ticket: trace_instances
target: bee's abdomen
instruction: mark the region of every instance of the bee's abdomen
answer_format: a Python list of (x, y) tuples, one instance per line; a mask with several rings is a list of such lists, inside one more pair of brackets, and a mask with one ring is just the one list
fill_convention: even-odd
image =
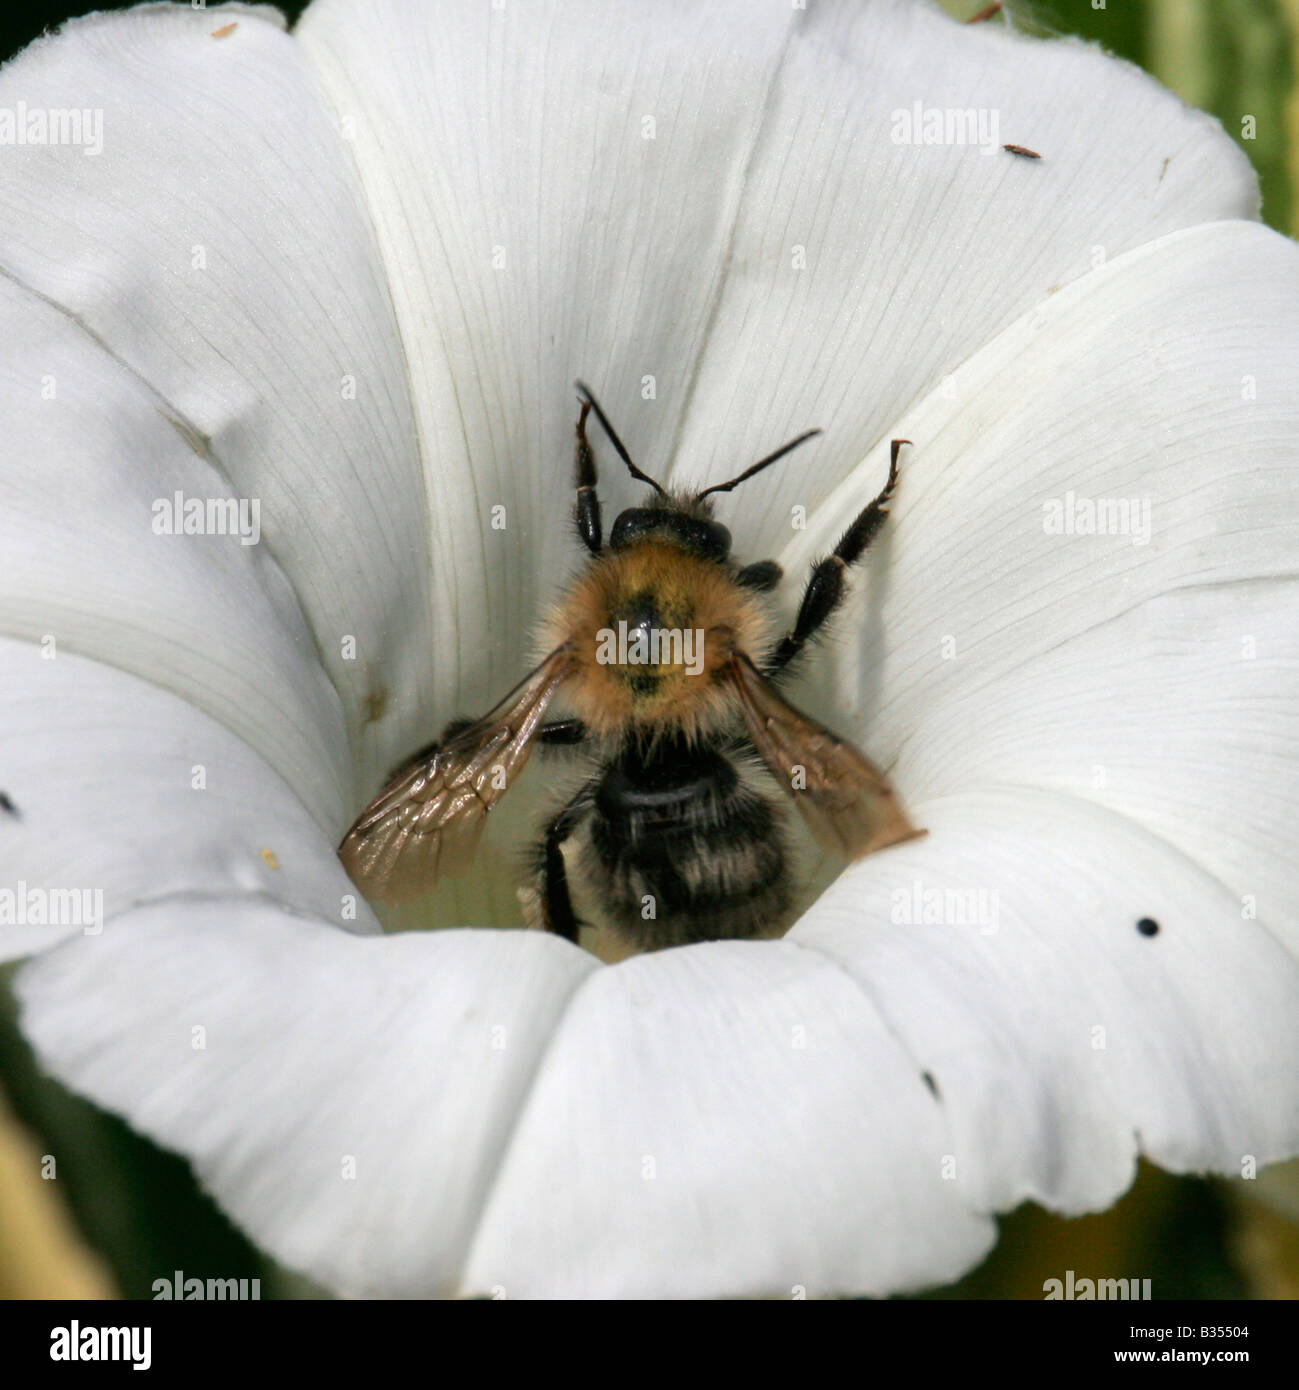
[(646, 760), (633, 753), (612, 764), (597, 790), (587, 852), (598, 861), (590, 880), (601, 885), (608, 898), (598, 906), (614, 927), (644, 950), (720, 938), (744, 938), (771, 934), (782, 928), (789, 904), (785, 848), (778, 806), (743, 780), (732, 763), (717, 750), (672, 745)]

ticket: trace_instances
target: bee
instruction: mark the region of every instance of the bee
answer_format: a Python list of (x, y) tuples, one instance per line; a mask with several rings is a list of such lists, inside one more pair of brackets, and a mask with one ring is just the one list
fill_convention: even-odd
[[(595, 770), (570, 798), (548, 815), (519, 896), (530, 922), (576, 942), (581, 923), (572, 898), (593, 906), (625, 954), (714, 939), (778, 935), (788, 924), (792, 896), (786, 806), (791, 799), (822, 846), (850, 860), (919, 835), (886, 778), (858, 749), (785, 699), (777, 687), (847, 594), (846, 571), (860, 559), (886, 520), (904, 440), (893, 440), (887, 484), (850, 524), (830, 555), (814, 563), (792, 628), (776, 638), (767, 597), (783, 577), (773, 559), (743, 565), (731, 556), (731, 532), (713, 516), (712, 495), (730, 492), (821, 432), (808, 430), (726, 482), (692, 493), (669, 491), (636, 466), (589, 388), (578, 382), (574, 525), (590, 558), (544, 621), (541, 661), (488, 714), (455, 721), (438, 741), (401, 765), (343, 838), (339, 855), (356, 884), (373, 899), (396, 901), (427, 891), (442, 875), (465, 870), (487, 816), (513, 784), (535, 745), (581, 746), (597, 754)], [(585, 428), (591, 411), (631, 476), (651, 490), (641, 505), (621, 511), (604, 543), (595, 458)], [(565, 718), (546, 718), (556, 700)]]

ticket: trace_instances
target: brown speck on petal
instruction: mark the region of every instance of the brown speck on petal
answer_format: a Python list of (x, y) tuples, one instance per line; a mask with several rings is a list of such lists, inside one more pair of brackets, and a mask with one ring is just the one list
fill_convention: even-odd
[(368, 692), (365, 698), (365, 723), (370, 724), (377, 722), (383, 715), (389, 703), (389, 692), (386, 686), (380, 686)]

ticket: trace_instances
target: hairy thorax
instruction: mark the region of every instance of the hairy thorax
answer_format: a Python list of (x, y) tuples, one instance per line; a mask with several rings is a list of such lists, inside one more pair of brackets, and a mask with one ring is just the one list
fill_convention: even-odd
[(569, 641), (576, 669), (566, 695), (575, 715), (596, 735), (681, 733), (692, 739), (717, 727), (732, 713), (728, 688), (717, 678), (739, 650), (759, 663), (770, 639), (770, 620), (760, 599), (737, 584), (726, 566), (666, 541), (649, 540), (601, 556), (581, 575), (551, 613), (544, 634), (549, 649)]

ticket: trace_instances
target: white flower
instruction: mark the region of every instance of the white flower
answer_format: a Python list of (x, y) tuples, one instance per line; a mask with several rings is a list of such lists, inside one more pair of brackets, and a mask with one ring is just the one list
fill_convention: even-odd
[[(157, 7), (85, 19), (34, 45), (0, 74), (0, 109), (100, 111), (103, 141), (0, 148), (4, 369), (0, 598), (0, 885), (103, 889), (103, 932), (5, 924), (5, 954), (36, 953), (19, 978), (27, 1032), (56, 1074), (190, 1161), (223, 1206), (267, 1251), (347, 1293), (560, 1295), (886, 1292), (950, 1281), (988, 1250), (997, 1213), (1029, 1197), (1068, 1213), (1104, 1207), (1130, 1183), (1138, 1151), (1171, 1169), (1234, 1172), (1299, 1150), (1296, 869), (1299, 256), (1257, 222), (1254, 176), (1222, 132), (1141, 75), (1076, 42), (1041, 44), (909, 3), (387, 3), (320, 0), (289, 37), (266, 9)], [(808, 562), (880, 486), (891, 436), (913, 439), (892, 519), (798, 696), (881, 762), (928, 835), (845, 870), (783, 941), (692, 946), (607, 966), (554, 937), (486, 929), (382, 935), (366, 906), (349, 922), (336, 842), (387, 768), (459, 712), (484, 710), (522, 674), (529, 628), (577, 555), (570, 524), (574, 376), (589, 378), (650, 471), (717, 481), (811, 425), (825, 436), (718, 509), (745, 559), (780, 558), (788, 611)], [(258, 500), (261, 540), (155, 535), (153, 507), (174, 495)], [(521, 826), (485, 848), (481, 872), (439, 897), (458, 922), (499, 922)], [(915, 106), (996, 118), (998, 145), (901, 143)], [(602, 453), (607, 510), (637, 496)]]

